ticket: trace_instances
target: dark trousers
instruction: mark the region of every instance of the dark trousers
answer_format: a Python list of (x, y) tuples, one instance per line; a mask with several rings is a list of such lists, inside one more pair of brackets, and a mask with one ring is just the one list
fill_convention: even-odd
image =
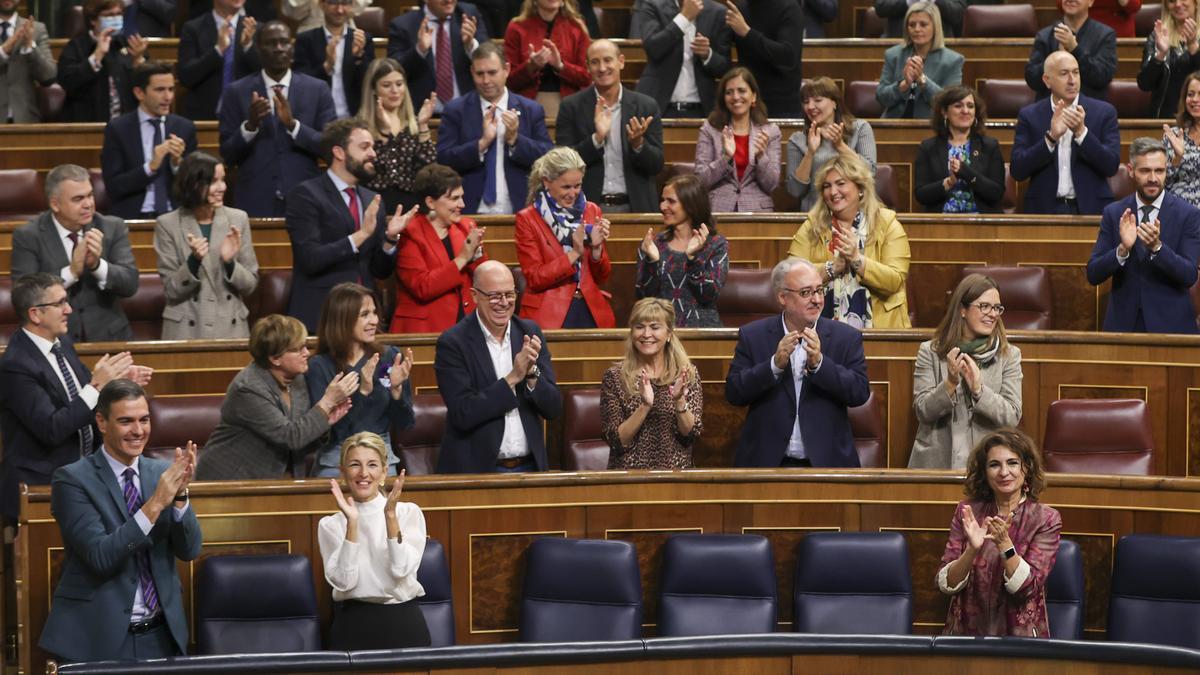
[(143, 633), (127, 632), (118, 654), (116, 658), (120, 660), (140, 660), (166, 658), (180, 655), (166, 623), (163, 624)]
[(785, 456), (782, 461), (780, 466), (783, 468), (808, 468), (813, 466), (810, 460), (806, 458), (796, 458), (789, 456)]
[(330, 649), (336, 651), (349, 651), (427, 647), (432, 643), (426, 622), (417, 602), (414, 598), (404, 603), (392, 604), (383, 604), (349, 600), (335, 603), (333, 620), (330, 631)]
[(578, 297), (573, 299), (569, 307), (568, 312), (563, 322), (562, 328), (573, 329), (585, 329), (597, 327), (594, 319), (584, 299)]

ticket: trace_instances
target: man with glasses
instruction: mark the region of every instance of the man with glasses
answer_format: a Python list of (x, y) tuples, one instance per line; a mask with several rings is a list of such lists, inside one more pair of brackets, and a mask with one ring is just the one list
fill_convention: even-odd
[(497, 261), (484, 261), (475, 270), (472, 290), (478, 307), (438, 338), (434, 365), (438, 385), (447, 409), (447, 420), (437, 466), (438, 473), (473, 473), (545, 471), (548, 467), (543, 432), (543, 420), (557, 418), (563, 406), (543, 335), (534, 322), (514, 317), (517, 299), (513, 275), (507, 266)]
[(864, 404), (870, 395), (861, 333), (853, 327), (821, 317), (825, 296), (821, 271), (806, 259), (788, 258), (775, 266), (771, 280), (783, 313), (755, 321), (741, 327), (726, 383), (725, 396), (732, 405), (749, 407), (735, 456), (735, 467), (860, 467), (846, 409)]
[(18, 515), (18, 484), (47, 485), (56, 469), (91, 453), (99, 438), (93, 426), (95, 408), (101, 388), (111, 380), (124, 377), (145, 384), (149, 382), (153, 369), (134, 365), (129, 351), (101, 357), (91, 372), (79, 359), (68, 336), (68, 318), (73, 312), (63, 280), (56, 275), (38, 272), (18, 278), (12, 286), (12, 302), (21, 326), (11, 336), (0, 362), (0, 433), (4, 440), (4, 456), (0, 471), (0, 513), (14, 521)]

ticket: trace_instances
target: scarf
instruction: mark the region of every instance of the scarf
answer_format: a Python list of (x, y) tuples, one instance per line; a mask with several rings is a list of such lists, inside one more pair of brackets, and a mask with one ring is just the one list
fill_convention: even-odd
[[(573, 250), (572, 237), (576, 228), (583, 224), (583, 216), (587, 203), (585, 194), (581, 191), (573, 207), (564, 207), (558, 204), (544, 188), (537, 192), (534, 200), (534, 204), (541, 216), (543, 221), (549, 228), (554, 236), (562, 245), (564, 253)], [(581, 252), (581, 257), (575, 262), (575, 281), (580, 281), (581, 263), (585, 252)]]
[[(861, 285), (857, 276), (851, 272), (847, 262), (846, 272), (831, 281), (827, 306), (832, 308), (832, 318), (860, 329), (872, 327), (873, 323), (869, 289)], [(861, 211), (856, 215), (852, 226), (858, 241), (858, 248), (860, 252), (864, 251), (867, 234), (867, 225)]]
[(999, 351), (1000, 345), (997, 335), (980, 337), (969, 341), (961, 342), (957, 345), (961, 353), (969, 355), (981, 366), (986, 365), (994, 360)]

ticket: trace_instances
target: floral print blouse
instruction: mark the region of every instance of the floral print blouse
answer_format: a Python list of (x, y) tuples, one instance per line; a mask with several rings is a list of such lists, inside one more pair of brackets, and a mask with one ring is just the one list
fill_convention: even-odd
[[(1200, 206), (1200, 147), (1185, 130), (1183, 134), (1184, 146), (1184, 156), (1181, 164), (1177, 167), (1173, 166), (1175, 152), (1169, 140), (1164, 136), (1163, 142), (1166, 148), (1168, 161), (1167, 186), (1168, 191), (1196, 206)], [(1179, 132), (1179, 127), (1173, 127), (1172, 131)]]
[(430, 140), (422, 141), (406, 131), (402, 131), (397, 135), (375, 140), (376, 159), (374, 164), (378, 176), (367, 185), (371, 189), (377, 191), (391, 190), (412, 191), (415, 175), (422, 168), (435, 162), (437, 158), (436, 145)]

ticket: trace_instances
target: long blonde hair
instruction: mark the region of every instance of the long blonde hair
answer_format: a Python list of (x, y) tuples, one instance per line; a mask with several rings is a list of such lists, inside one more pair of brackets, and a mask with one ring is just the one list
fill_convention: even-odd
[[(1176, 21), (1171, 13), (1171, 4), (1170, 0), (1166, 0), (1162, 5), (1161, 21), (1168, 31), (1168, 39), (1169, 47), (1174, 48), (1178, 48), (1182, 46), (1180, 31), (1180, 26)], [(1200, 25), (1200, 3), (1194, 3), (1193, 19)]]
[(376, 118), (377, 98), (375, 87), (382, 78), (394, 72), (399, 73), (405, 86), (404, 96), (397, 111), (403, 129), (413, 136), (418, 136), (418, 125), (408, 85), (408, 79), (402, 66), (396, 60), (389, 58), (379, 58), (372, 61), (365, 73), (358, 116), (368, 127), (373, 137), (377, 140), (385, 138), (380, 125), (382, 121)]
[[(856, 154), (839, 154), (816, 170), (811, 185), (823, 193), (823, 184), (830, 171), (836, 171), (854, 183), (860, 190), (860, 209), (863, 214), (867, 229), (867, 243), (871, 242), (875, 233), (874, 225), (882, 205), (877, 196), (874, 178), (865, 162)], [(833, 216), (822, 195), (807, 214), (810, 225), (810, 235), (815, 242), (820, 242), (822, 233), (832, 227)]]
[(675, 312), (671, 302), (660, 298), (643, 298), (633, 305), (629, 321), (629, 331), (625, 343), (625, 356), (621, 364), (622, 380), (628, 392), (635, 395), (638, 391), (638, 375), (642, 365), (638, 359), (638, 354), (633, 341), (633, 330), (638, 323), (660, 322), (668, 328), (668, 336), (663, 355), (664, 359), (663, 368), (655, 384), (668, 385), (674, 382), (682, 372), (689, 371), (690, 377), (697, 377), (689, 358), (680, 341), (675, 334)]
[[(565, 14), (567, 18), (576, 22), (586, 33), (587, 29), (586, 23), (578, 9), (574, 0), (563, 0), (563, 4), (559, 10), (559, 14)], [(515, 22), (524, 20), (537, 15), (536, 0), (523, 0), (519, 13), (513, 20)]]

